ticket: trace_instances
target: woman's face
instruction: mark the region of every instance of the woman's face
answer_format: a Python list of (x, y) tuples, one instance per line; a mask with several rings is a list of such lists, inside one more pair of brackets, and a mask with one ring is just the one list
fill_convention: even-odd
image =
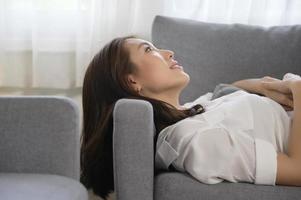
[(137, 67), (134, 73), (129, 75), (129, 80), (133, 87), (136, 91), (141, 89), (140, 94), (144, 96), (155, 97), (161, 94), (176, 93), (180, 93), (183, 88), (189, 83), (190, 78), (188, 74), (184, 72), (183, 68), (177, 62), (174, 58), (174, 53), (169, 50), (158, 49), (151, 43), (147, 41), (140, 39), (132, 38), (126, 40), (125, 47), (129, 50), (131, 62)]

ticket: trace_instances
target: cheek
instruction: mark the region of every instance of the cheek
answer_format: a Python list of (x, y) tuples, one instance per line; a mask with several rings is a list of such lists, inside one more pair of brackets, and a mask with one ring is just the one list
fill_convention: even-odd
[(179, 81), (180, 83), (182, 78), (183, 80), (183, 75), (182, 75), (179, 73), (175, 73), (169, 69), (155, 69), (153, 68), (149, 70), (145, 70), (145, 72), (143, 76), (144, 78), (142, 79), (143, 81), (144, 86), (150, 89), (151, 90), (157, 90), (171, 87), (178, 83)]
[(168, 68), (168, 66), (162, 61), (158, 59), (153, 59), (151, 60), (143, 60), (143, 61), (139, 63), (140, 72), (139, 74), (142, 85), (146, 88), (153, 91), (156, 90), (173, 87), (179, 84), (180, 84), (187, 79), (182, 73), (178, 71), (174, 71)]
[(143, 74), (141, 74), (143, 78), (143, 80), (148, 82), (149, 83), (154, 83), (152, 84), (161, 83), (165, 81), (169, 79), (167, 78), (170, 77), (170, 70), (166, 68), (163, 67), (165, 66), (153, 65), (145, 65), (143, 70)]

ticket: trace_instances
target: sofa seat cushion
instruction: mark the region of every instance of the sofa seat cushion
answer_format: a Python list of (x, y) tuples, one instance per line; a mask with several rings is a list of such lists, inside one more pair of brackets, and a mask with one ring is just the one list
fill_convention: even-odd
[(88, 196), (87, 192), (83, 185), (80, 182), (73, 179), (62, 176), (56, 175), (40, 174), (18, 173), (0, 173), (0, 200), (41, 200), (45, 199), (50, 200), (87, 200)]
[(278, 200), (297, 199), (301, 199), (301, 187), (285, 186), (277, 186), (256, 185), (248, 183), (237, 183), (223, 182), (218, 184), (210, 185), (201, 183), (187, 174), (176, 172), (166, 172), (160, 173), (155, 177), (155, 195), (155, 199), (166, 200), (181, 200), (185, 199), (194, 200), (216, 200), (220, 199), (227, 200), (242, 200), (246, 199), (251, 200)]

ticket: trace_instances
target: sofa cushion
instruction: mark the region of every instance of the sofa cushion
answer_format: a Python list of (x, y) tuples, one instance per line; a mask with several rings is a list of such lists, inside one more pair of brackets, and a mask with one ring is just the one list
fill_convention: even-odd
[(230, 84), (226, 84), (220, 83), (222, 84), (217, 85), (213, 91), (213, 93), (211, 99), (212, 100), (213, 100), (220, 97), (234, 92), (240, 90), (244, 90), (242, 89)]
[(45, 199), (50, 200), (88, 200), (88, 195), (86, 190), (83, 185), (79, 182), (73, 179), (57, 175), (40, 174), (6, 173), (0, 173), (0, 199), (7, 200), (41, 200)]
[(183, 173), (173, 172), (165, 172), (158, 174), (155, 178), (155, 199), (174, 200), (181, 200), (185, 199), (194, 200), (198, 200), (202, 199), (207, 200), (216, 200), (220, 199), (227, 200), (242, 200), (246, 199), (251, 200), (279, 200), (296, 199), (300, 199), (301, 195), (301, 191), (300, 187), (284, 186), (274, 186), (256, 185), (248, 183), (230, 183), (225, 181), (221, 183), (209, 185), (210, 184), (204, 184), (198, 181), (187, 174)]
[(80, 172), (80, 122), (79, 107), (74, 100), (68, 97), (48, 95), (26, 95), (24, 96), (0, 96), (0, 172), (6, 172), (52, 174), (58, 174), (79, 180)]

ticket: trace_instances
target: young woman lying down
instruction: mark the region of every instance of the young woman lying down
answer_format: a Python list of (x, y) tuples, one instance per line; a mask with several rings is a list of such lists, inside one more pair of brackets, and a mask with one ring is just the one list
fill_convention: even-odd
[(154, 112), (154, 120), (156, 128), (156, 152), (155, 159), (156, 167), (160, 169), (172, 169), (189, 174), (201, 182), (209, 184), (215, 184), (223, 181), (238, 182), (247, 182), (257, 184), (301, 186), (301, 81), (300, 76), (288, 73), (282, 81), (268, 76), (241, 80), (228, 85), (239, 89), (227, 94), (218, 96), (214, 93), (208, 93), (199, 97), (195, 101), (180, 105), (179, 97), (183, 89), (188, 85), (190, 78), (183, 67), (175, 60), (173, 51), (156, 48), (152, 43), (135, 37), (115, 38), (96, 54), (86, 70), (83, 87), (83, 127), (81, 153), (81, 180), (87, 188), (92, 188), (95, 193), (104, 198), (114, 189), (112, 150), (112, 133), (113, 129), (112, 114), (116, 101), (122, 98), (130, 98), (146, 100), (152, 104)]

